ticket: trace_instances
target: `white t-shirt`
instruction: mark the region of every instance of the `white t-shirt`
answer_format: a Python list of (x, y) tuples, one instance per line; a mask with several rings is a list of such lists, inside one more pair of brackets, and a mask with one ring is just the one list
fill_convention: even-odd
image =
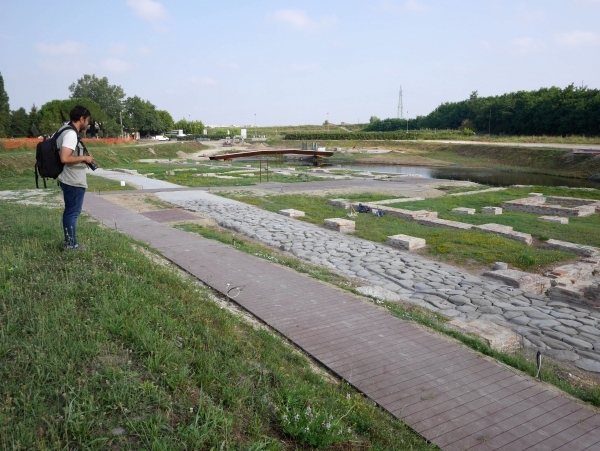
[[(58, 177), (59, 181), (65, 184), (78, 187), (87, 188), (86, 171), (87, 166), (86, 163), (76, 163), (74, 164), (65, 164), (62, 172)], [(62, 148), (65, 147), (73, 151), (73, 156), (84, 156), (83, 149), (78, 143), (77, 133), (71, 129), (61, 134), (57, 140), (57, 146), (62, 153)], [(65, 128), (66, 126), (59, 129), (59, 131)]]

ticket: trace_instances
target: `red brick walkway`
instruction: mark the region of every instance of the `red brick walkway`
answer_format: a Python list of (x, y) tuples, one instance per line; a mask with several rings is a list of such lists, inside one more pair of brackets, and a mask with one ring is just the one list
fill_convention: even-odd
[(229, 246), (169, 227), (144, 216), (119, 207), (96, 195), (87, 194), (84, 207), (86, 212), (97, 219), (158, 250), (167, 258), (219, 292), (225, 293), (228, 283), (246, 286), (234, 301), (287, 337), (317, 360), (444, 450), (474, 449), (479, 450), (600, 450), (600, 416), (591, 408), (570, 400), (528, 377), (524, 377), (465, 348), (395, 317), (371, 303), (311, 278), (236, 250)]

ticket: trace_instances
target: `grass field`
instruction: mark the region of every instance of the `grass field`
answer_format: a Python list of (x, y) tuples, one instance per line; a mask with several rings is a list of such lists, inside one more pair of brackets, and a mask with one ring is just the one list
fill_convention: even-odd
[[(439, 218), (479, 225), (489, 223), (494, 223), (512, 226), (516, 231), (528, 233), (540, 240), (556, 239), (594, 246), (600, 246), (600, 219), (600, 215), (596, 214), (586, 217), (570, 217), (568, 225), (555, 224), (539, 221), (539, 214), (504, 211), (502, 215), (485, 215), (480, 213), (482, 207), (489, 206), (500, 206), (502, 202), (527, 197), (528, 193), (534, 191), (547, 195), (593, 199), (600, 199), (600, 191), (575, 190), (553, 187), (538, 187), (534, 188), (512, 188), (502, 191), (452, 197), (447, 196), (424, 201), (390, 204), (389, 206), (414, 210), (426, 209), (439, 212)], [(469, 215), (454, 213), (450, 210), (459, 207), (476, 208), (478, 213), (474, 215)]]
[[(506, 262), (517, 268), (540, 273), (551, 264), (574, 259), (574, 254), (532, 247), (498, 236), (476, 231), (461, 231), (423, 226), (416, 223), (389, 216), (378, 217), (370, 214), (359, 214), (354, 220), (356, 224), (355, 236), (377, 242), (385, 242), (387, 236), (398, 234), (405, 234), (426, 239), (428, 246), (422, 251), (423, 255), (468, 268), (478, 269), (497, 261)], [(327, 204), (328, 197), (301, 195), (282, 195), (256, 196), (240, 193), (221, 193), (221, 195), (233, 198), (275, 212), (289, 207), (306, 212), (306, 216), (298, 219), (316, 224), (322, 224), (325, 218), (344, 217), (348, 212), (344, 209), (331, 206)], [(431, 209), (429, 202), (442, 202), (446, 199), (451, 199), (461, 205), (468, 205), (462, 197), (426, 200), (414, 207), (407, 207), (413, 203), (403, 203), (401, 208), (416, 209), (424, 208)], [(387, 197), (382, 195), (356, 194), (345, 198), (366, 202)], [(593, 233), (596, 222), (583, 224), (587, 231)], [(492, 222), (496, 219), (490, 217), (486, 222)], [(511, 198), (519, 198), (514, 193)], [(475, 197), (484, 195), (472, 195), (467, 197)]]
[(184, 450), (201, 449), (261, 450), (356, 449), (435, 449), (344, 383), (335, 383), (312, 368), (301, 353), (264, 328), (254, 327), (214, 301), (211, 292), (169, 266), (160, 265), (152, 254), (119, 233), (82, 219), (79, 234), (87, 250), (69, 253), (60, 252), (60, 210), (1, 203), (0, 216), (0, 370), (0, 449), (85, 449), (90, 450), (123, 449)]

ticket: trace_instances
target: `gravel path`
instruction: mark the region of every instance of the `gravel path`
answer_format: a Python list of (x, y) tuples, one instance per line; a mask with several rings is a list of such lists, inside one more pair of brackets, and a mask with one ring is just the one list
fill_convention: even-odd
[(380, 288), (381, 296), (413, 303), (453, 318), (488, 321), (510, 328), (522, 336), (525, 346), (536, 348), (553, 357), (571, 361), (581, 369), (600, 372), (600, 312), (582, 306), (553, 301), (544, 296), (533, 294), (469, 274), (457, 268), (383, 245), (325, 229), (321, 227), (262, 210), (252, 206), (199, 191), (157, 193), (158, 197), (166, 201), (200, 213), (227, 228), (316, 264), (328, 267), (345, 275), (363, 280), (366, 284)]

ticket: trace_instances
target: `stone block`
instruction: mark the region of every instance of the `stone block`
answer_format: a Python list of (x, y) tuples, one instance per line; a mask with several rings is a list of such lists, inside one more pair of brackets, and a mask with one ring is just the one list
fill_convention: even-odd
[(545, 293), (551, 286), (551, 279), (534, 274), (527, 273), (522, 271), (506, 269), (507, 270), (488, 271), (484, 273), (484, 275), (501, 281), (510, 286), (526, 291), (539, 294)]
[(473, 225), (456, 221), (447, 220), (441, 219), (421, 219), (417, 220), (417, 224), (428, 226), (442, 228), (448, 228), (460, 230), (469, 230), (473, 228)]
[(397, 234), (399, 235), (389, 236), (386, 238), (386, 242), (390, 245), (404, 250), (412, 250), (421, 248), (426, 245), (426, 240), (419, 238), (406, 235), (402, 234)]
[(325, 227), (334, 230), (345, 233), (351, 233), (355, 231), (355, 222), (353, 221), (341, 218), (330, 218), (324, 220)]
[(507, 270), (508, 268), (508, 264), (504, 262), (495, 262), (493, 269), (494, 271), (499, 270)]
[(484, 232), (488, 233), (492, 233), (510, 239), (520, 242), (527, 245), (531, 245), (532, 241), (532, 236), (529, 234), (514, 231), (512, 227), (493, 223), (474, 226), (474, 229)]
[(380, 205), (409, 202), (426, 200), (424, 199), (426, 198), (418, 197), (415, 197), (411, 198), (399, 198), (383, 200), (373, 202), (373, 204)]
[[(409, 210), (392, 207), (381, 205), (374, 203), (366, 203), (365, 205), (373, 209), (376, 209), (383, 212), (385, 214), (391, 216), (399, 217), (403, 219), (411, 221), (415, 221), (421, 219), (436, 219), (439, 213), (425, 210)], [(359, 203), (353, 203), (352, 205), (355, 209), (358, 208)]]
[(346, 209), (350, 208), (350, 204), (351, 204), (348, 200), (344, 199), (330, 199), (329, 201), (328, 199), (328, 204), (335, 207), (345, 208)]
[(484, 214), (501, 215), (502, 213), (502, 208), (500, 207), (491, 207), (487, 206), (489, 207), (484, 207), (481, 209), (481, 213)]
[(569, 222), (568, 218), (567, 217), (553, 216), (542, 216), (537, 219), (539, 220), (545, 222), (561, 224), (568, 224)]
[(285, 210), (280, 210), (278, 213), (281, 215), (287, 216), (293, 218), (299, 217), (303, 217), (305, 216), (305, 212), (293, 209), (283, 209)]
[(546, 247), (572, 253), (583, 256), (588, 257), (593, 257), (600, 256), (600, 249), (595, 247), (577, 244), (553, 239), (549, 239), (545, 244), (545, 248)]
[(502, 352), (514, 352), (520, 348), (520, 340), (518, 335), (510, 329), (496, 324), (477, 320), (467, 322), (457, 319), (448, 322), (448, 324), (458, 329), (462, 332), (469, 333), (476, 335), (481, 339), (489, 346), (493, 349)]
[(533, 193), (528, 193), (528, 196), (531, 197), (543, 197), (543, 194), (541, 193), (537, 193), (531, 192)]
[(391, 302), (397, 302), (402, 300), (401, 296), (394, 292), (383, 287), (377, 286), (364, 286), (356, 288), (356, 290), (363, 295), (372, 297), (381, 300)]
[(542, 197), (531, 197), (529, 198), (518, 199), (510, 201), (502, 202), (501, 206), (506, 210), (547, 215), (584, 217), (596, 213), (596, 205), (585, 205), (570, 207), (564, 207), (560, 204), (548, 204), (546, 198)]
[(462, 214), (471, 214), (471, 215), (475, 214), (476, 210), (476, 209), (470, 208), (460, 207), (452, 209), (452, 212)]

